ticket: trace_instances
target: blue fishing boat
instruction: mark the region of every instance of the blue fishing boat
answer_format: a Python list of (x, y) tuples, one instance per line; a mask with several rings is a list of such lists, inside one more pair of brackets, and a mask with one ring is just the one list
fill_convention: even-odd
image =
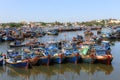
[(26, 45), (24, 44), (20, 41), (14, 41), (16, 42), (11, 42), (9, 46), (12, 47), (22, 47)]
[(52, 63), (56, 63), (60, 64), (64, 62), (65, 58), (64, 54), (62, 53), (61, 48), (62, 43), (58, 42), (50, 42), (48, 46), (47, 50), (51, 56)]
[(80, 56), (78, 51), (71, 48), (67, 48), (67, 50), (66, 48), (64, 53), (66, 57), (65, 61), (67, 62), (74, 63), (79, 63), (81, 60), (81, 56)]
[(102, 41), (101, 44), (102, 48), (106, 50), (111, 50), (110, 46), (110, 42), (108, 41)]
[(38, 54), (37, 56), (37, 54), (33, 52), (28, 49), (24, 49), (22, 53), (24, 61), (27, 61), (25, 62), (29, 61), (29, 62), (32, 66), (37, 65), (38, 65), (39, 58), (40, 58)]
[(37, 64), (40, 65), (49, 65), (51, 61), (51, 57), (49, 53), (47, 53), (49, 52), (44, 49), (39, 49), (40, 55), (39, 59)]
[(96, 55), (96, 63), (108, 64), (112, 64), (111, 63), (113, 59), (113, 57), (110, 51), (110, 50), (107, 49), (99, 45), (97, 45), (96, 47), (95, 45)]
[(52, 62), (55, 63), (56, 63), (60, 64), (64, 62), (65, 58), (64, 54), (62, 53), (58, 53), (54, 54), (51, 58), (52, 58)]
[(116, 39), (114, 38), (116, 37), (113, 38), (112, 33), (113, 35), (113, 29), (111, 28), (102, 28), (101, 33), (102, 38), (113, 39), (111, 38)]
[(38, 64), (49, 65), (51, 61), (50, 60), (50, 55), (41, 57), (40, 58), (38, 62), (40, 63)]
[(55, 30), (48, 30), (47, 33), (49, 35), (58, 35), (58, 33), (59, 33), (57, 29), (53, 29)]
[(7, 57), (6, 55), (7, 59), (5, 60), (6, 64), (7, 64), (14, 67), (19, 67), (22, 68), (20, 67), (26, 68), (30, 68), (31, 66), (29, 62), (29, 60), (25, 60), (21, 58), (23, 57), (17, 52), (14, 52), (14, 50), (8, 50), (7, 53)]
[(6, 62), (8, 64), (11, 66), (16, 67), (22, 67), (27, 68), (28, 66), (28, 62), (25, 62), (21, 60), (17, 61), (15, 61), (15, 62), (10, 59), (7, 59)]
[[(83, 63), (94, 63), (96, 61), (96, 57), (92, 55), (92, 54), (95, 54), (92, 52), (88, 50), (91, 48), (89, 46), (82, 46), (82, 49), (79, 50), (80, 52), (79, 53), (81, 55), (82, 61)], [(92, 54), (91, 53), (92, 53)]]
[(14, 37), (10, 36), (6, 36), (8, 35), (4, 36), (1, 38), (5, 41), (14, 41), (16, 39)]
[[(44, 48), (33, 48), (34, 51), (34, 54), (32, 54), (33, 55), (33, 57), (30, 56), (31, 58), (33, 58), (32, 60), (29, 61), (33, 64), (33, 63), (37, 65), (49, 65), (51, 61), (51, 57), (50, 54), (48, 53), (48, 51), (46, 51)], [(35, 63), (34, 62), (35, 62)]]
[(113, 59), (112, 54), (106, 51), (102, 50), (97, 50), (96, 53), (96, 63), (109, 64), (107, 65), (111, 64), (111, 63)]

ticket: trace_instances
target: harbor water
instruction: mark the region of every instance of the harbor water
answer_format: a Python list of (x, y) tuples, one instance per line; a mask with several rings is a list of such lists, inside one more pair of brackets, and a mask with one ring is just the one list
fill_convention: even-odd
[[(55, 64), (48, 66), (41, 65), (39, 66), (35, 66), (31, 69), (16, 68), (14, 67), (3, 65), (5, 66), (0, 66), (0, 80), (119, 80), (120, 68), (120, 41), (118, 40), (115, 40), (110, 42), (112, 43), (111, 49), (111, 52), (113, 56), (113, 60), (111, 65), (97, 64), (86, 64), (82, 63), (74, 64), (70, 63), (60, 64)], [(79, 34), (83, 35), (83, 31), (76, 31), (74, 32), (68, 32), (58, 33), (60, 34), (56, 36), (46, 35), (38, 39), (41, 42), (55, 41), (64, 40), (72, 40), (73, 37), (76, 37), (77, 34)], [(2, 42), (4, 43), (0, 43), (0, 52), (6, 53), (7, 50), (10, 49), (8, 44), (11, 42)], [(20, 48), (15, 48), (15, 50), (18, 50), (22, 48)], [(96, 34), (96, 33), (94, 30), (93, 32)]]

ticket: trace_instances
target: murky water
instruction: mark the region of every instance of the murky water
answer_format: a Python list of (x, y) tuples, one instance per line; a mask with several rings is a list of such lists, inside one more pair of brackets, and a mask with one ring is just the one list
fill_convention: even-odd
[[(31, 69), (24, 69), (18, 68), (7, 66), (0, 67), (0, 80), (120, 80), (120, 75), (119, 77), (120, 71), (120, 42), (118, 41), (112, 41), (113, 45), (112, 47), (111, 45), (112, 51), (112, 53), (114, 58), (112, 62), (112, 65), (94, 64), (82, 64), (84, 63), (77, 64), (73, 64), (69, 63), (65, 64), (56, 64), (48, 66), (35, 66)], [(62, 40), (66, 39), (67, 40), (71, 40), (73, 36), (76, 36), (76, 34), (81, 34), (84, 32), (78, 31), (76, 32), (67, 32), (61, 33), (57, 36), (49, 36), (47, 35), (41, 38), (39, 38), (39, 41), (44, 42), (46, 42), (52, 40), (58, 41), (56, 40)], [(9, 42), (3, 42), (5, 43), (0, 43), (0, 51), (5, 53), (8, 48), (9, 50), (9, 45), (8, 47)], [(20, 48), (15, 48), (18, 49)]]

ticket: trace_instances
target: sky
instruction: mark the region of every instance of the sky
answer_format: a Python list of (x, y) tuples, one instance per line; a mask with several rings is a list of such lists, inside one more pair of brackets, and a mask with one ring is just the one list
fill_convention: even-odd
[(65, 22), (74, 22), (78, 21), (78, 22), (94, 20), (114, 18), (116, 19), (120, 19), (120, 0), (0, 0), (0, 23), (5, 22), (3, 23), (10, 22), (19, 22), (24, 21), (31, 22), (29, 21), (38, 22), (52, 22), (56, 21)]

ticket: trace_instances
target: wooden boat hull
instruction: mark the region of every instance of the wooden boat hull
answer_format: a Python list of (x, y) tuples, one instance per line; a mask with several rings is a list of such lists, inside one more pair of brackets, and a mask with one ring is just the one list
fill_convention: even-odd
[(81, 57), (79, 56), (66, 56), (66, 62), (73, 63), (79, 63), (81, 61)]
[(97, 57), (96, 59), (96, 63), (109, 64), (107, 65), (111, 64), (111, 63), (113, 59), (113, 57), (107, 58), (109, 57), (105, 58), (103, 57), (101, 58)]
[(48, 57), (42, 57), (38, 60), (38, 64), (43, 65), (41, 64), (45, 65), (49, 65), (51, 61), (52, 60)]
[(28, 66), (28, 62), (20, 62), (16, 63), (18, 62), (12, 63), (7, 62), (7, 64), (11, 65), (9, 66), (18, 67), (22, 67), (26, 68)]
[(66, 62), (75, 63), (81, 62), (80, 61), (80, 57), (79, 57), (73, 56), (75, 57), (66, 57)]
[(66, 57), (53, 57), (52, 60), (53, 63), (57, 63), (60, 64), (64, 62), (65, 58)]
[(9, 59), (4, 60), (6, 61), (6, 64), (14, 67), (23, 68), (32, 68), (32, 66), (30, 62), (28, 61), (30, 60), (22, 60), (14, 62)]

